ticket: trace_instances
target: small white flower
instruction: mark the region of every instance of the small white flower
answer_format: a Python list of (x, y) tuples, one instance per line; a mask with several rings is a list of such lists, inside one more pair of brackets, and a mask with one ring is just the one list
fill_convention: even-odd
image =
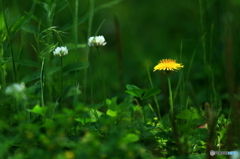
[(100, 46), (104, 46), (108, 43), (106, 41), (105, 43), (105, 39), (104, 36), (101, 35), (101, 36), (90, 37), (88, 41), (88, 45), (91, 46), (95, 46), (96, 47)]
[(53, 52), (54, 56), (60, 56), (60, 57), (68, 54), (68, 50), (66, 46), (60, 46), (62, 47), (57, 47)]
[(22, 97), (24, 98), (25, 96), (25, 92), (24, 94), (25, 88), (25, 84), (23, 83), (18, 84), (20, 83), (14, 83), (16, 84), (13, 84), (7, 87), (5, 91), (5, 92), (7, 95), (11, 95), (17, 97)]

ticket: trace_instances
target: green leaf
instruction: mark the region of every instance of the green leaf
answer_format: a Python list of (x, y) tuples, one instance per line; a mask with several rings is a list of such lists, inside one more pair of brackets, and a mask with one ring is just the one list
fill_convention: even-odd
[(136, 89), (134, 90), (130, 90), (124, 91), (127, 93), (136, 97), (142, 98), (142, 93), (143, 95), (144, 91), (140, 89)]
[(64, 74), (67, 73), (71, 72), (72, 71), (76, 71), (87, 68), (88, 66), (88, 64), (80, 63), (79, 62), (77, 63), (70, 64), (64, 67), (63, 70)]
[(10, 30), (10, 38), (12, 39), (15, 35), (21, 28), (22, 25), (27, 22), (28, 18), (27, 16), (22, 16), (18, 15), (18, 16), (12, 19), (10, 23), (11, 24), (9, 24), (11, 29)]
[(26, 76), (21, 80), (26, 83), (40, 78), (40, 70), (38, 70)]
[(90, 108), (90, 112), (89, 110), (90, 114), (89, 112), (90, 116), (92, 122), (96, 122), (98, 120), (98, 116), (99, 118), (103, 113), (97, 110), (91, 109)]
[(75, 118), (76, 121), (82, 123), (84, 125), (86, 123), (88, 123), (92, 121), (91, 118)]
[(184, 110), (177, 115), (176, 114), (176, 118), (182, 119), (193, 120), (191, 119), (196, 119), (200, 118), (200, 117), (196, 109), (188, 110), (190, 109), (186, 109)]
[(131, 90), (140, 89), (140, 88), (134, 85), (127, 84), (126, 86), (127, 90)]
[(116, 1), (111, 1), (102, 5), (100, 5), (100, 6), (95, 8), (95, 12), (99, 11), (99, 10), (103, 9), (114, 6), (115, 5), (121, 2), (122, 1), (124, 0), (114, 0)]
[(127, 144), (135, 142), (139, 140), (139, 139), (138, 135), (132, 133), (128, 133), (125, 137), (122, 138), (122, 143)]
[(149, 89), (145, 89), (143, 95), (143, 97), (141, 98), (145, 99), (160, 93), (162, 91), (160, 89), (156, 88), (153, 88)]
[(114, 111), (110, 109), (107, 110), (107, 115), (111, 116), (112, 117), (116, 117), (117, 115), (117, 111)]
[(25, 59), (18, 59), (14, 61), (16, 62), (16, 63), (21, 65), (33, 67), (41, 67), (39, 66), (41, 65), (36, 62), (31, 60)]
[(47, 109), (46, 107), (40, 107), (39, 105), (35, 105), (33, 109), (31, 110), (32, 109), (27, 109), (27, 111), (41, 115), (44, 115), (46, 113)]
[(78, 87), (72, 86), (68, 86), (66, 89), (66, 94), (64, 95), (64, 99), (65, 99), (69, 97), (76, 96), (80, 94), (81, 94), (81, 92)]
[(51, 75), (60, 70), (60, 66), (56, 67), (52, 67), (48, 70), (47, 75)]
[(127, 84), (126, 87), (128, 90), (126, 91), (125, 92), (129, 94), (142, 99), (142, 94), (143, 96), (144, 91), (137, 87), (138, 86)]
[(169, 114), (167, 114), (163, 116), (162, 119), (162, 124), (164, 128), (169, 128), (171, 126), (170, 117), (169, 119)]
[(161, 92), (160, 89), (156, 88), (146, 89), (141, 89), (134, 85), (131, 85), (127, 84), (126, 87), (129, 90), (125, 91), (125, 92), (129, 94), (139, 98), (144, 99), (148, 98)]

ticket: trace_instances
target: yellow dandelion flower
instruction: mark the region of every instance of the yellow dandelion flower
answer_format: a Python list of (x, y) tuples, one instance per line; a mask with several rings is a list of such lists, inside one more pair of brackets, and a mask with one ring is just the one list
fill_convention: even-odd
[(158, 63), (159, 64), (154, 67), (154, 71), (158, 70), (162, 71), (161, 70), (163, 71), (170, 72), (179, 70), (184, 67), (182, 64), (176, 62), (176, 60), (170, 59), (163, 59)]

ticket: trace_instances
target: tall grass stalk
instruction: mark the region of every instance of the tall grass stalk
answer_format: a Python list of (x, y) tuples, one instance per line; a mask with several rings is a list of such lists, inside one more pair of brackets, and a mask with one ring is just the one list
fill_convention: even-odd
[[(89, 38), (91, 36), (92, 32), (92, 26), (94, 11), (94, 0), (90, 0), (89, 7), (89, 11), (88, 15), (89, 13), (88, 23), (87, 38)], [(84, 103), (86, 103), (87, 93), (87, 73), (88, 68), (85, 68), (84, 71), (83, 83), (84, 91)], [(88, 63), (89, 63), (89, 56), (90, 48), (88, 45), (86, 48), (86, 55), (85, 59), (86, 57), (85, 62)]]
[(3, 50), (3, 46), (1, 43), (0, 48), (0, 67), (1, 65), (0, 69), (0, 73), (2, 85), (1, 86), (4, 90), (6, 87), (6, 72), (4, 71), (6, 71), (4, 67), (2, 66), (6, 66), (4, 64), (4, 55)]
[(188, 69), (186, 77), (186, 80), (189, 80), (189, 77), (193, 63), (193, 61), (194, 61), (198, 46), (199, 46), (202, 41), (202, 39), (203, 41), (206, 35), (206, 32), (205, 35), (204, 33), (196, 46), (195, 50), (194, 51), (190, 60)]
[[(206, 46), (207, 42), (206, 40), (206, 36), (203, 36), (202, 43), (203, 59), (204, 69), (205, 73), (204, 73), (206, 77), (205, 83), (205, 87), (209, 88), (211, 87), (210, 85), (212, 84), (209, 84), (211, 80), (210, 77), (211, 79), (208, 67), (209, 64), (207, 58), (207, 53)], [(205, 35), (206, 33), (204, 26), (203, 11), (203, 7), (202, 0), (199, 0), (199, 5), (200, 9), (199, 7), (200, 14), (199, 12), (200, 16), (200, 21), (201, 31), (201, 35)], [(210, 90), (208, 89), (206, 89), (206, 100), (210, 94), (209, 95)]]
[[(205, 33), (204, 25), (203, 20), (203, 11), (202, 0), (199, 0), (199, 4), (200, 10), (199, 8), (200, 14), (200, 20), (201, 32), (203, 36)], [(208, 69), (206, 68), (207, 66), (206, 51), (206, 39), (204, 35), (203, 38), (202, 42), (203, 54), (203, 58), (205, 69)]]
[(4, 17), (3, 15), (6, 30), (7, 36), (8, 46), (9, 44), (10, 49), (12, 62), (13, 72), (13, 81), (14, 83), (17, 82), (17, 76), (16, 67), (14, 54), (12, 44), (10, 32), (10, 29), (8, 25), (8, 21), (5, 13), (4, 11), (3, 13)]
[[(77, 48), (78, 40), (78, 9), (79, 5), (78, 4), (78, 0), (75, 0), (75, 9), (74, 20), (73, 18), (74, 22), (74, 38), (75, 52), (76, 50), (75, 55), (75, 62), (77, 62), (78, 56)], [(73, 99), (73, 109), (75, 110), (76, 105), (78, 101), (78, 95), (75, 95)], [(74, 81), (76, 86), (75, 86), (77, 90), (78, 85), (78, 81), (77, 70), (75, 73), (75, 81)], [(74, 131), (76, 137), (77, 135), (77, 122), (78, 121), (74, 120)], [(75, 117), (76, 119), (76, 116)]]
[(41, 106), (44, 107), (44, 71), (45, 63), (45, 59), (46, 58), (42, 57), (42, 62), (40, 76), (41, 90)]
[(74, 38), (75, 52), (76, 50), (75, 55), (75, 62), (77, 62), (78, 55), (77, 51), (78, 37), (78, 0), (75, 0), (75, 7), (74, 20), (73, 18), (74, 22), (74, 27), (73, 25), (74, 31)]

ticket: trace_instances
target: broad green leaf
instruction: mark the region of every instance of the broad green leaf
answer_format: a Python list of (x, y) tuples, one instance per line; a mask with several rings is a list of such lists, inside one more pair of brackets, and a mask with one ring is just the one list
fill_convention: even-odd
[(142, 99), (142, 93), (143, 95), (144, 91), (140, 89), (132, 89), (134, 90), (130, 90), (124, 91), (127, 93), (136, 97), (138, 97)]
[(18, 59), (14, 61), (16, 62), (16, 63), (21, 65), (33, 67), (40, 67), (41, 65), (34, 61), (26, 59)]
[(90, 109), (89, 113), (90, 111), (90, 117), (92, 122), (96, 122), (98, 119), (103, 113), (97, 110), (91, 109)]
[(56, 67), (52, 67), (48, 70), (47, 75), (51, 75), (60, 70), (60, 66)]
[(122, 138), (122, 142), (123, 144), (127, 144), (135, 142), (139, 140), (139, 136), (135, 134), (131, 133), (129, 133), (124, 137)]
[(26, 83), (40, 78), (40, 70), (38, 70), (36, 71), (32, 73), (31, 73), (23, 78), (22, 81)]
[(67, 97), (75, 96), (81, 94), (81, 92), (79, 88), (74, 86), (68, 86), (66, 90), (66, 95), (65, 93), (64, 99), (69, 98)]
[(82, 123), (84, 125), (86, 123), (88, 123), (92, 121), (91, 118), (75, 118), (76, 121)]
[(196, 109), (188, 110), (190, 109), (186, 109), (184, 110), (177, 115), (176, 114), (176, 118), (182, 119), (193, 120), (191, 119), (196, 119), (200, 118), (200, 117)]
[(162, 120), (162, 124), (164, 128), (169, 128), (171, 126), (170, 117), (169, 119), (169, 114), (167, 114), (163, 116), (161, 122)]
[(88, 66), (88, 64), (80, 63), (79, 62), (77, 63), (70, 64), (66, 66), (63, 68), (63, 72), (66, 73), (73, 71), (76, 71), (87, 68)]
[(142, 98), (142, 95), (144, 91), (137, 87), (138, 86), (128, 84), (126, 85), (127, 91), (124, 91), (127, 93), (136, 97), (141, 98)]
[(129, 90), (125, 91), (125, 92), (131, 95), (138, 97), (142, 99), (145, 99), (157, 94), (160, 93), (160, 89), (156, 88), (146, 89), (141, 89), (134, 85), (131, 85), (127, 84), (126, 87)]
[(140, 89), (140, 88), (134, 85), (127, 84), (126, 87), (129, 91), (130, 90)]
[(46, 107), (40, 107), (39, 105), (35, 105), (33, 109), (27, 109), (27, 111), (41, 115), (44, 115), (46, 113), (47, 109)]
[(149, 89), (144, 89), (143, 98), (144, 99), (148, 98), (152, 96), (160, 93), (162, 91), (160, 89), (156, 88), (153, 88)]
[(112, 117), (116, 117), (118, 112), (116, 111), (114, 111), (110, 109), (107, 110), (107, 115), (111, 116)]

